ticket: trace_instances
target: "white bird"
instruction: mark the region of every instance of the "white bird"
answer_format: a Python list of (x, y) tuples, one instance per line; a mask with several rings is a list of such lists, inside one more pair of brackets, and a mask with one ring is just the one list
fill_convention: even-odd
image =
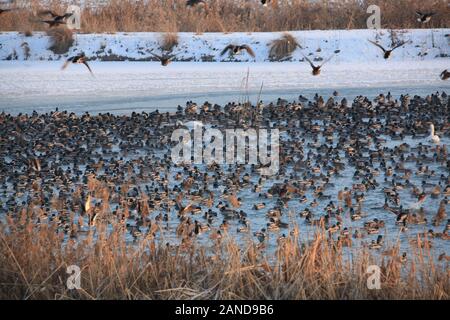
[(439, 144), (440, 143), (440, 139), (438, 135), (435, 134), (435, 129), (433, 124), (430, 124), (430, 138), (429, 136), (430, 141), (436, 144)]

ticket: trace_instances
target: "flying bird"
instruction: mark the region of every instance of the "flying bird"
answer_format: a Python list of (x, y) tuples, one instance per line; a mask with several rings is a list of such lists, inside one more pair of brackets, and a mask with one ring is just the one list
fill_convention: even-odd
[(62, 21), (72, 16), (74, 14), (72, 13), (66, 13), (63, 15), (61, 15), (55, 14), (53, 11), (47, 10), (43, 11), (40, 11), (39, 14), (41, 16), (49, 15), (52, 17), (53, 21)]
[(161, 56), (150, 52), (151, 56), (152, 55), (160, 61), (162, 66), (166, 66), (170, 64), (172, 61), (172, 59), (177, 55), (165, 55)]
[(201, 0), (187, 0), (186, 5), (188, 7), (195, 7), (193, 6), (201, 5), (205, 7), (206, 9), (208, 6), (206, 2), (207, 1)]
[(440, 74), (440, 78), (443, 80), (448, 80), (450, 77), (450, 73), (447, 69), (445, 70)]
[(266, 7), (271, 3), (274, 1), (272, 0), (260, 0), (261, 4), (265, 7)]
[(10, 12), (15, 10), (19, 10), (16, 8), (2, 9), (0, 7), (0, 15), (4, 13)]
[(83, 64), (87, 67), (91, 74), (93, 74), (93, 73), (90, 67), (87, 62), (87, 58), (84, 53), (81, 53), (81, 54), (68, 58), (64, 65), (62, 66), (62, 70), (65, 70), (71, 63), (76, 64)]
[(417, 11), (416, 14), (418, 17), (417, 16), (417, 21), (423, 24), (428, 23), (431, 19), (436, 13), (431, 12), (429, 13), (423, 13), (419, 11)]
[(230, 51), (232, 55), (240, 54), (243, 50), (247, 51), (248, 54), (254, 58), (255, 56), (255, 54), (251, 47), (247, 45), (235, 45), (231, 44), (226, 47), (223, 50), (220, 55), (222, 56), (228, 51)]
[(319, 75), (321, 73), (321, 69), (325, 63), (326, 63), (331, 60), (334, 56), (335, 55), (333, 55), (322, 63), (321, 65), (316, 66), (307, 56), (303, 55), (304, 57), (309, 63), (312, 68), (312, 75), (315, 76)]
[(384, 59), (389, 59), (393, 51), (398, 48), (406, 44), (407, 43), (403, 41), (398, 44), (392, 48), (388, 50), (387, 50), (379, 44), (373, 41), (369, 40), (368, 41), (381, 49), (384, 53)]
[(53, 18), (50, 20), (41, 20), (41, 22), (46, 23), (48, 24), (50, 28), (61, 25), (66, 24), (66, 19), (72, 16), (74, 14), (72, 13), (67, 13), (63, 15), (59, 15), (49, 10), (44, 10), (46, 11), (40, 11), (39, 14), (41, 16), (47, 16), (49, 15)]

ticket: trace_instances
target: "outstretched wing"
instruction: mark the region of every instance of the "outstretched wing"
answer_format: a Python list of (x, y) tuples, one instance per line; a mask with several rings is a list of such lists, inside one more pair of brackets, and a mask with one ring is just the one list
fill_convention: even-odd
[(332, 56), (331, 56), (321, 64), (321, 67), (331, 60), (335, 55), (334, 53)]
[(44, 11), (39, 11), (39, 13), (37, 14), (42, 15), (49, 15), (53, 17), (54, 18), (58, 16), (59, 15), (57, 15), (53, 12), (50, 10), (42, 10)]
[(150, 54), (157, 58), (158, 60), (162, 60), (163, 58), (163, 57), (153, 53), (154, 52), (150, 52)]
[(228, 46), (224, 48), (220, 54), (222, 56), (229, 50), (233, 48), (233, 45), (229, 44), (231, 45), (228, 45)]
[(83, 63), (88, 69), (93, 76), (93, 73), (89, 65), (85, 60)]
[(418, 11), (416, 11), (416, 15), (421, 16), (423, 16), (422, 12)]
[(369, 40), (368, 41), (378, 47), (384, 52), (386, 52), (386, 49), (379, 44), (373, 41)]
[(63, 15), (62, 18), (63, 19), (65, 19), (70, 17), (74, 14), (72, 13), (67, 13)]
[(406, 44), (408, 42), (403, 41), (401, 42), (395, 46), (391, 49), (392, 51)]
[(69, 65), (72, 61), (70, 60), (73, 58), (69, 58), (64, 64), (61, 69), (61, 70), (65, 70)]
[(254, 59), (255, 55), (255, 54), (253, 50), (250, 46), (246, 45), (243, 45), (242, 48), (246, 50), (250, 56), (252, 56)]
[(308, 63), (309, 61), (309, 63), (312, 68), (316, 68), (316, 66), (314, 64), (306, 55), (302, 54), (305, 59), (305, 61), (306, 59)]

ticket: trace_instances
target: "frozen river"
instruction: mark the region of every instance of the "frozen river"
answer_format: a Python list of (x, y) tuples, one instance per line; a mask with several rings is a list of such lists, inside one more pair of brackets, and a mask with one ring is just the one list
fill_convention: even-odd
[(309, 65), (305, 63), (174, 63), (166, 67), (150, 62), (90, 62), (95, 77), (91, 76), (83, 65), (72, 65), (63, 73), (60, 69), (62, 62), (14, 62), (4, 61), (0, 62), (0, 111), (16, 114), (22, 112), (29, 113), (33, 111), (46, 112), (58, 108), (78, 113), (88, 112), (110, 112), (127, 114), (133, 111), (151, 111), (157, 109), (161, 111), (170, 111), (190, 100), (200, 103), (206, 101), (219, 104), (242, 100), (249, 94), (251, 101), (255, 103), (262, 87), (261, 99), (265, 102), (273, 101), (280, 97), (290, 100), (297, 99), (300, 94), (310, 98), (316, 92), (328, 96), (335, 90), (350, 100), (359, 95), (375, 96), (382, 92), (386, 93), (390, 91), (394, 96), (407, 93), (411, 95), (426, 95), (436, 91), (449, 90), (450, 82), (440, 80), (439, 75), (444, 69), (449, 68), (449, 58), (431, 61), (423, 61), (419, 64), (412, 62), (381, 62), (372, 64), (352, 63), (331, 64), (324, 66), (321, 76), (311, 77)]

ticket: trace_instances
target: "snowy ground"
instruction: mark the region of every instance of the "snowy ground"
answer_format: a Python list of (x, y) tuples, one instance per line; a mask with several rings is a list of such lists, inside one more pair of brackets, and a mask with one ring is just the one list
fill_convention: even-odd
[[(47, 50), (49, 38), (42, 34), (26, 37), (17, 33), (0, 33), (0, 60), (13, 59), (0, 62), (0, 110), (13, 113), (50, 110), (56, 108), (79, 112), (87, 111), (128, 113), (134, 110), (172, 110), (189, 100), (200, 102), (208, 101), (221, 104), (242, 99), (246, 92), (243, 80), (249, 71), (248, 91), (254, 103), (263, 83), (262, 99), (267, 102), (277, 98), (296, 99), (300, 93), (307, 96), (318, 92), (328, 96), (336, 89), (344, 96), (351, 98), (357, 95), (375, 96), (381, 92), (391, 91), (396, 96), (407, 93), (424, 95), (443, 90), (449, 91), (450, 83), (439, 79), (439, 74), (445, 69), (450, 69), (450, 29), (432, 30), (408, 30), (397, 32), (398, 40), (413, 41), (396, 51), (388, 62), (383, 59), (381, 50), (369, 43), (367, 39), (378, 40), (387, 48), (392, 38), (388, 31), (359, 30), (345, 31), (303, 31), (291, 32), (305, 49), (296, 50), (289, 61), (279, 62), (269, 62), (268, 55), (270, 42), (280, 37), (281, 33), (239, 33), (223, 34), (215, 33), (199, 35), (188, 33), (180, 34), (179, 44), (173, 51), (181, 62), (175, 62), (166, 68), (155, 62), (103, 62), (104, 58), (113, 56), (136, 60), (149, 60), (151, 50), (157, 51), (162, 34), (152, 33), (77, 35), (76, 43), (68, 55), (83, 51), (90, 58), (95, 77), (91, 76), (83, 65), (73, 65), (63, 72), (60, 68), (66, 57), (55, 55)], [(242, 63), (229, 62), (231, 57), (219, 55), (222, 48), (231, 43), (251, 45), (256, 53), (256, 60), (244, 53), (231, 60)], [(302, 61), (302, 52), (319, 61), (329, 57), (337, 50), (341, 51), (323, 69), (322, 74), (317, 77), (311, 76), (309, 63)], [(30, 48), (29, 57), (25, 57), (24, 44)], [(197, 61), (217, 61), (205, 63)]]
[[(433, 60), (437, 58), (450, 57), (450, 29), (417, 29), (413, 30), (398, 30), (392, 35), (389, 30), (340, 30), (318, 31), (293, 31), (289, 32), (303, 48), (296, 50), (288, 60), (298, 61), (303, 59), (303, 54), (318, 60), (329, 58), (337, 49), (341, 52), (332, 60), (337, 63), (352, 62), (369, 62), (382, 57), (382, 51), (366, 40), (377, 41), (387, 49), (391, 44), (393, 36), (394, 41), (405, 41), (409, 43), (396, 51), (392, 58), (393, 61), (416, 61)], [(153, 59), (149, 52), (159, 53), (162, 40), (162, 33), (127, 33), (105, 34), (75, 34), (75, 43), (67, 55), (57, 55), (48, 50), (50, 43), (49, 37), (44, 33), (36, 31), (31, 38), (16, 32), (5, 32), (0, 34), (0, 60), (60, 60), (76, 53), (83, 52), (92, 59), (105, 60), (144, 60)], [(203, 34), (185, 33), (179, 33), (178, 45), (170, 52), (176, 55), (175, 60), (184, 61), (219, 62), (224, 61), (232, 61), (259, 62), (270, 61), (269, 56), (271, 42), (283, 36), (283, 32), (272, 32), (270, 33), (207, 33)], [(249, 44), (255, 52), (256, 58), (251, 57), (245, 53), (234, 57), (220, 56), (220, 51), (229, 44)], [(30, 49), (28, 58), (25, 53), (26, 46)]]

